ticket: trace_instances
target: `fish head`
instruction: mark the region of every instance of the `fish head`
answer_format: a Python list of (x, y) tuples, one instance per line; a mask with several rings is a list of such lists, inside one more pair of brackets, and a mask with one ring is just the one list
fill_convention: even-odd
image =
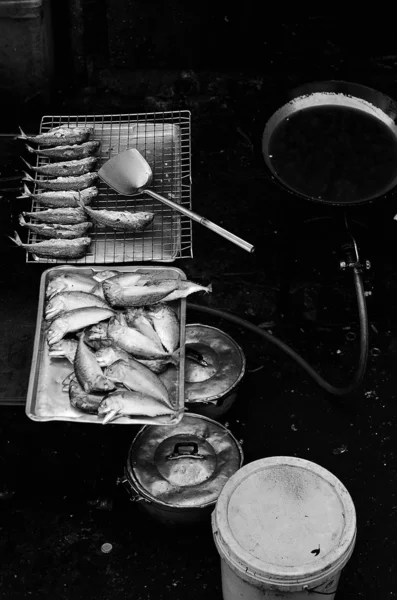
[(108, 366), (106, 370), (106, 376), (114, 381), (118, 383), (122, 383), (124, 378), (125, 368), (129, 366), (126, 362), (121, 359), (118, 359)]
[(98, 408), (98, 416), (103, 416), (103, 424), (106, 424), (116, 419), (120, 414), (122, 409), (122, 405), (115, 396), (113, 398), (111, 394), (103, 399), (101, 403)]
[(61, 317), (59, 317), (52, 321), (49, 328), (47, 332), (47, 339), (50, 346), (61, 340), (67, 331), (67, 323), (65, 319)]
[(56, 294), (63, 291), (67, 289), (67, 284), (65, 280), (65, 276), (61, 274), (61, 276), (55, 278), (51, 281), (49, 283), (46, 290), (46, 294), (47, 298), (50, 298)]
[(53, 319), (58, 313), (62, 312), (65, 308), (64, 302), (62, 298), (58, 297), (58, 294), (54, 294), (51, 298), (47, 304), (45, 312), (45, 316), (46, 320)]
[(113, 348), (109, 346), (107, 347), (102, 347), (97, 350), (96, 354), (96, 358), (98, 363), (102, 368), (105, 367), (109, 367), (116, 359), (114, 348)]

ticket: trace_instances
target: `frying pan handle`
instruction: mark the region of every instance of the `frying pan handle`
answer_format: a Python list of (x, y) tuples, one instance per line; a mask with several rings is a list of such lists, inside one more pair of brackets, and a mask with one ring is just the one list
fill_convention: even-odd
[(186, 208), (146, 188), (144, 192), (152, 197), (169, 206), (175, 210), (181, 213), (228, 240), (238, 246), (250, 253), (254, 253), (254, 246), (216, 224)]

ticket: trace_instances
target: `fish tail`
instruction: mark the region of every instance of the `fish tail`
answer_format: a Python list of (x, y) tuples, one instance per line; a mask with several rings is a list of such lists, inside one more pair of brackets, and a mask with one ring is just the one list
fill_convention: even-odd
[(116, 410), (111, 410), (110, 412), (106, 414), (102, 422), (103, 425), (105, 425), (116, 419), (118, 416), (118, 411)]
[(10, 236), (6, 236), (10, 239), (18, 246), (22, 247), (23, 245), (23, 244), (17, 232), (15, 231), (14, 230), (14, 235), (15, 237)]
[(16, 136), (15, 139), (25, 139), (23, 140), (27, 139), (27, 138), (26, 134), (25, 134), (20, 126), (19, 127), (20, 135)]
[(25, 182), (24, 184), (24, 193), (21, 195), (17, 197), (17, 199), (26, 198), (31, 196), (32, 195)]
[(31, 170), (33, 169), (32, 165), (31, 165), (22, 157), (20, 157), (22, 161), (26, 164), (27, 167)]
[(21, 226), (26, 227), (27, 225), (27, 224), (22, 213), (21, 215), (20, 213), (19, 218), (19, 223)]
[(29, 181), (34, 182), (34, 178), (28, 173), (25, 171), (23, 171), (24, 177), (21, 179)]
[(212, 283), (210, 284), (206, 287), (206, 291), (207, 293), (211, 293), (212, 291)]

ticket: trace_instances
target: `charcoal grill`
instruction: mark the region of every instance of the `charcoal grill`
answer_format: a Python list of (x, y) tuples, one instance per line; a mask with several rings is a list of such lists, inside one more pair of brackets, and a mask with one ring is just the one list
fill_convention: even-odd
[[(101, 142), (99, 165), (127, 148), (137, 148), (147, 160), (153, 171), (152, 189), (191, 210), (191, 111), (170, 111), (150, 113), (60, 116), (42, 116), (40, 134), (60, 125), (94, 127), (92, 139)], [(142, 233), (134, 234), (94, 226), (90, 234), (92, 241), (91, 248), (82, 259), (39, 258), (29, 252), (26, 256), (26, 263), (114, 264), (144, 262), (171, 262), (183, 258), (192, 258), (192, 224), (189, 218), (179, 214), (164, 204), (143, 194), (136, 196), (121, 196), (98, 180), (99, 194), (91, 206), (96, 209), (110, 209), (155, 212), (155, 218), (150, 227)], [(29, 231), (28, 243), (42, 241), (41, 237)], [(40, 182), (44, 177), (36, 174), (34, 192), (40, 191)], [(35, 166), (44, 165), (49, 160), (39, 155)], [(33, 199), (32, 212), (44, 209)]]

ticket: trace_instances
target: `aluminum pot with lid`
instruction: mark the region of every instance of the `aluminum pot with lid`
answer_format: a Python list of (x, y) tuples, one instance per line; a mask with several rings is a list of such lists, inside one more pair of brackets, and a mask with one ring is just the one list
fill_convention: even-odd
[(243, 452), (241, 446), (227, 428), (213, 420), (194, 414), (186, 414), (176, 426), (144, 426), (135, 437), (130, 448), (122, 481), (133, 500), (153, 517), (167, 524), (192, 523), (209, 518), (223, 487), (228, 480), (243, 464)]
[(244, 353), (238, 344), (227, 334), (217, 328), (201, 324), (188, 324), (186, 328), (186, 348), (191, 349), (203, 359), (201, 363), (191, 359), (187, 354), (185, 364), (185, 404), (188, 409), (196, 413), (212, 418), (217, 418), (226, 413), (235, 401), (239, 385), (245, 373), (246, 361)]

